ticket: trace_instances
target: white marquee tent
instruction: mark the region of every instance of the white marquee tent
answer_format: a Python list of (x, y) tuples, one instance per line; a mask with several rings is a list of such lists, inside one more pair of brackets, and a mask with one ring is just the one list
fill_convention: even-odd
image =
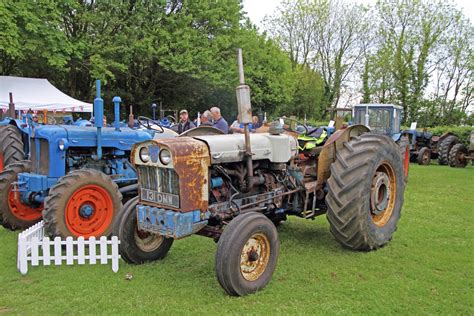
[(77, 100), (69, 96), (62, 92), (54, 86), (46, 79), (29, 78), (8, 76), (0, 76), (0, 108), (3, 112), (9, 108), (9, 93), (11, 92), (13, 96), (13, 100), (16, 110), (26, 110), (41, 111), (46, 110), (50, 111), (85, 112), (92, 112), (92, 104)]

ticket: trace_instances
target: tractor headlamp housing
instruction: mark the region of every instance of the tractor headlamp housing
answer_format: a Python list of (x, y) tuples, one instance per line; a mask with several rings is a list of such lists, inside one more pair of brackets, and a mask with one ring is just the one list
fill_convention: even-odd
[(165, 149), (162, 149), (159, 155), (160, 160), (163, 165), (168, 165), (170, 163), (171, 159), (171, 154), (169, 150)]
[(149, 161), (150, 159), (149, 151), (147, 147), (142, 147), (139, 151), (139, 157), (141, 161), (145, 163)]
[(60, 151), (64, 151), (66, 148), (67, 150), (68, 144), (67, 140), (63, 139), (60, 139), (58, 143), (58, 147)]

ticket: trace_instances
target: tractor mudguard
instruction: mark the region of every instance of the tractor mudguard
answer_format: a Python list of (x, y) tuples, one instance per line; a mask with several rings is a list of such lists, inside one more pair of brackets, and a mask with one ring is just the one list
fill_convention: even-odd
[(354, 125), (347, 128), (339, 130), (332, 134), (324, 146), (319, 156), (318, 160), (317, 181), (317, 185), (316, 189), (321, 189), (326, 181), (330, 176), (330, 168), (331, 164), (335, 161), (337, 149), (341, 147), (345, 141), (347, 141), (352, 138), (360, 135), (367, 132), (370, 132), (370, 129), (363, 125)]

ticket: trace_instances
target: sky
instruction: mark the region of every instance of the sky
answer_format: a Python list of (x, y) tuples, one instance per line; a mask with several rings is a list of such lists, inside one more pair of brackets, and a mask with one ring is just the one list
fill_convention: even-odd
[[(244, 7), (244, 11), (246, 11), (248, 16), (253, 23), (260, 27), (263, 25), (261, 23), (265, 16), (266, 15), (271, 15), (278, 6), (283, 0), (243, 0)], [(469, 19), (474, 23), (474, 0), (454, 0), (453, 3), (458, 6)], [(376, 0), (356, 0), (356, 2), (367, 4), (375, 5)]]

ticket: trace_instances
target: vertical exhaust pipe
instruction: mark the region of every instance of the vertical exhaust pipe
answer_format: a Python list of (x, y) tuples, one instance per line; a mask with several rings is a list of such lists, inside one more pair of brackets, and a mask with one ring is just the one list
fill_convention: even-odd
[(94, 100), (93, 108), (95, 120), (95, 125), (97, 129), (97, 154), (95, 158), (96, 160), (100, 160), (102, 157), (102, 141), (101, 130), (103, 126), (103, 117), (104, 113), (103, 100), (101, 97), (101, 82), (100, 80), (96, 80), (96, 97)]
[(248, 178), (253, 177), (253, 167), (251, 147), (250, 140), (250, 136), (249, 125), (252, 121), (252, 111), (250, 99), (250, 90), (249, 86), (245, 85), (244, 71), (243, 66), (242, 50), (243, 49), (239, 48), (237, 57), (239, 76), (239, 80), (240, 84), (236, 89), (237, 102), (239, 111), (240, 122), (244, 124), (245, 146), (245, 154), (247, 165), (247, 174)]

